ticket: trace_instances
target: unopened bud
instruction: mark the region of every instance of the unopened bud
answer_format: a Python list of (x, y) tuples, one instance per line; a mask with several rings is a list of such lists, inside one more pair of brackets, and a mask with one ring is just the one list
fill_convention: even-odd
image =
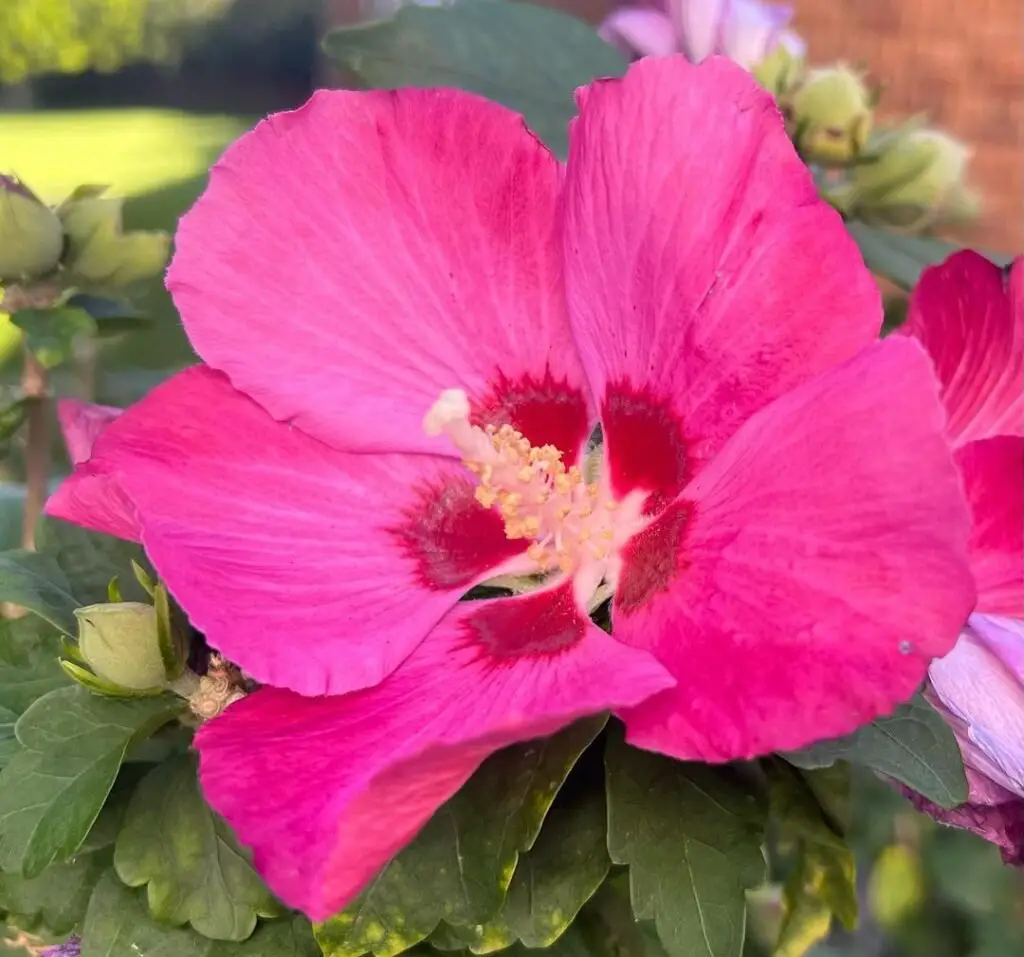
[(848, 184), (849, 206), (853, 214), (865, 221), (910, 230), (927, 227), (939, 221), (967, 220), (977, 214), (978, 200), (965, 186), (963, 181), (970, 155), (968, 147), (942, 131), (921, 127), (892, 138), (883, 145), (877, 159), (852, 170)]
[(828, 167), (842, 167), (850, 165), (864, 151), (873, 123), (873, 95), (860, 75), (844, 65), (810, 71), (803, 80), (787, 97), (783, 105), (791, 135), (800, 154), (808, 162)]
[(167, 679), (165, 663), (161, 654), (157, 613), (155, 608), (144, 603), (126, 602), (115, 604), (100, 604), (77, 609), (75, 613), (79, 624), (78, 652), (98, 678), (120, 688), (136, 692), (154, 691), (164, 686)]
[(63, 234), (60, 221), (54, 212), (15, 177), (0, 175), (0, 281), (28, 281), (42, 277), (51, 272), (58, 265), (63, 246)]
[(59, 207), (58, 211), (67, 239), (64, 264), (74, 280), (91, 287), (118, 288), (158, 275), (166, 265), (170, 247), (170, 238), (166, 233), (157, 231), (140, 231), (124, 232), (122, 221), (123, 199), (103, 197), (104, 187), (81, 187)]

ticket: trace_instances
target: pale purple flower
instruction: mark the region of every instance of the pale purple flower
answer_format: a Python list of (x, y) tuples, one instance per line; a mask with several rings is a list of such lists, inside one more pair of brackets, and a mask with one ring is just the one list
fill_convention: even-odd
[(953, 651), (932, 663), (929, 670), (930, 698), (954, 730), (963, 756), (970, 789), (968, 803), (946, 811), (915, 799), (915, 803), (941, 823), (970, 830), (999, 846), (1006, 862), (1024, 866), (1024, 620), (975, 613)]
[(712, 54), (723, 54), (750, 71), (781, 44), (795, 56), (803, 55), (805, 45), (798, 35), (787, 29), (793, 14), (792, 7), (749, 0), (641, 0), (639, 4), (622, 6), (611, 14), (600, 27), (600, 33), (608, 41), (630, 56), (662, 56), (680, 51), (697, 64)]

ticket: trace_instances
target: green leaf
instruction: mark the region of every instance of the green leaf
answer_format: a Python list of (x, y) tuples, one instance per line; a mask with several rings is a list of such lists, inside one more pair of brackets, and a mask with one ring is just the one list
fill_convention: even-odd
[(870, 768), (898, 781), (944, 808), (954, 807), (967, 801), (968, 786), (960, 752), (952, 731), (941, 716), (919, 695), (887, 717), (881, 718), (843, 738), (818, 743), (797, 752), (785, 754), (785, 759), (798, 767), (808, 769), (823, 768), (843, 759)]
[(151, 317), (139, 314), (130, 304), (116, 300), (88, 294), (77, 294), (70, 298), (67, 304), (81, 309), (88, 313), (95, 321), (100, 335), (115, 335), (124, 332), (130, 332), (151, 327), (153, 321)]
[(585, 794), (573, 805), (552, 807), (532, 848), (520, 856), (502, 908), (496, 917), (484, 924), (463, 928), (448, 928), (451, 942), (458, 941), (475, 954), (488, 954), (520, 941), (527, 948), (546, 948), (559, 939), (584, 905), (599, 888), (607, 875), (610, 864), (606, 846), (607, 814), (604, 794), (598, 789)]
[(501, 906), (520, 853), (532, 848), (551, 803), (579, 757), (601, 731), (605, 717), (584, 720), (547, 739), (528, 742), (502, 750), (484, 762), (467, 784), (435, 814), (414, 841), (383, 870), (370, 887), (345, 911), (315, 928), (317, 940), (326, 957), (354, 957), (369, 952), (385, 957), (390, 957), (426, 939), (442, 920), (457, 926), (480, 924), (495, 916)]
[(51, 623), (69, 636), (75, 635), (77, 630), (74, 612), (78, 605), (66, 576), (53, 556), (19, 549), (0, 553), (0, 601), (6, 601), (28, 609)]
[[(148, 597), (136, 578), (133, 563), (145, 568), (150, 567), (139, 545), (85, 529), (57, 519), (42, 517), (36, 529), (36, 551), (52, 558), (62, 571), (69, 590), (76, 601), (76, 607), (107, 602), (110, 581), (116, 576), (124, 601), (145, 601)], [(77, 625), (70, 634), (77, 635)]]
[(91, 830), (114, 783), (129, 744), (147, 736), (181, 710), (180, 700), (171, 696), (117, 700), (101, 698), (74, 686), (53, 691), (36, 701), (18, 720), (14, 731), (22, 747), (0, 773), (0, 869), (34, 877), (55, 862), (71, 860)]
[(55, 936), (66, 936), (82, 924), (94, 886), (109, 865), (110, 852), (109, 847), (89, 853), (79, 853), (71, 862), (52, 865), (35, 878), (26, 878), (19, 875), (0, 872), (0, 908), (15, 917), (15, 921), (20, 928), (30, 931), (44, 930)]
[(849, 931), (856, 926), (858, 911), (855, 859), (845, 838), (842, 820), (849, 792), (849, 772), (845, 764), (816, 771), (801, 772), (779, 759), (762, 763), (768, 778), (771, 814), (777, 826), (780, 845), (792, 849), (795, 855), (795, 865), (783, 888), (783, 918), (774, 957), (801, 957), (829, 934), (834, 914)]
[(405, 6), (391, 19), (333, 31), (324, 40), (325, 53), (352, 69), (367, 85), (380, 88), (417, 87), (453, 87), (483, 95), (522, 114), (533, 131), (555, 152), (563, 156), (567, 149), (567, 124), (575, 114), (574, 90), (597, 77), (622, 76), (628, 62), (588, 26), (563, 13), (524, 3), (509, 3), (502, 0), (463, 0), (449, 7)]
[(206, 804), (199, 789), (194, 756), (182, 755), (155, 767), (140, 784), (129, 807), (116, 846), (114, 864), (118, 876), (130, 887), (146, 886), (150, 913), (159, 921), (177, 925), (189, 924), (206, 938), (240, 941), (252, 935), (259, 917), (278, 916), (282, 910), (249, 863), (226, 824)]
[(28, 399), (18, 399), (0, 410), (0, 459), (9, 454), (11, 441), (24, 423), (27, 416), (28, 406)]
[(113, 871), (108, 871), (98, 882), (90, 901), (82, 934), (82, 957), (322, 957), (313, 938), (309, 921), (297, 915), (262, 923), (251, 937), (242, 942), (215, 941), (204, 937), (192, 930), (158, 923), (148, 913), (143, 896), (137, 891), (124, 886)]
[(12, 314), (11, 321), (26, 332), (26, 345), (44, 368), (51, 369), (73, 358), (75, 341), (81, 338), (95, 336), (97, 329), (96, 322), (85, 310), (71, 306), (60, 306), (49, 309), (31, 309), (21, 310)]
[[(940, 239), (905, 235), (886, 231), (857, 222), (847, 222), (848, 228), (859, 247), (866, 264), (874, 272), (890, 280), (898, 286), (908, 291), (915, 286), (924, 268), (941, 262), (962, 247)], [(987, 258), (1001, 266), (1008, 265), (1013, 258), (1009, 255), (986, 253)]]
[(638, 919), (654, 920), (662, 944), (672, 957), (738, 957), (742, 953), (746, 919), (745, 890), (765, 880), (765, 863), (761, 848), (766, 813), (751, 785), (736, 769), (683, 763), (627, 746), (620, 735), (610, 736), (606, 758), (607, 790), (609, 809), (609, 851), (613, 862), (628, 865), (633, 912)]
[(19, 716), (36, 700), (49, 692), (67, 684), (60, 671), (57, 658), (60, 640), (59, 635), (48, 622), (34, 616), (0, 621), (0, 707)]

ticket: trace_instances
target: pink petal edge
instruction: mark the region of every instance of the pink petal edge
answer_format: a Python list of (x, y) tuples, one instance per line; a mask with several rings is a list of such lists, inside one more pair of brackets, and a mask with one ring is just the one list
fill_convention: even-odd
[[(398, 91), (319, 91), (301, 109), (272, 116), (232, 146), (214, 168), (207, 191), (181, 222), (167, 282), (196, 352), (275, 416), (344, 451), (452, 453), (445, 439), (426, 437), (420, 424), (443, 389), (463, 388), (477, 405), (501, 404), (503, 387), (518, 390), (549, 381), (590, 407), (566, 317), (557, 235), (562, 166), (514, 112), (475, 95), (448, 89), (406, 89)], [(592, 417), (585, 417), (575, 444), (586, 441)]]
[(576, 610), (568, 584), (554, 591), (492, 602), (458, 604), (392, 675), (375, 688), (340, 697), (308, 698), (266, 688), (235, 704), (197, 733), (203, 793), (254, 852), (254, 863), (277, 896), (315, 920), (323, 920), (347, 906), (398, 851), (408, 843), (443, 802), (454, 794), (488, 755), (509, 744), (551, 734), (577, 718), (637, 702), (671, 684), (671, 677), (649, 656), (624, 647), (596, 628)]
[[(951, 454), (942, 433), (944, 417), (928, 359), (916, 342), (890, 338), (787, 394), (752, 417), (657, 522), (631, 542), (613, 609), (613, 633), (621, 640), (654, 653), (675, 675), (678, 686), (623, 714), (631, 743), (687, 760), (722, 761), (799, 748), (815, 740), (841, 735), (905, 702), (923, 680), (929, 660), (950, 650), (976, 598), (966, 558), (969, 521)], [(659, 556), (674, 548), (676, 568), (667, 568)]]
[(87, 467), (92, 475), (115, 478), (137, 510), (146, 552), (191, 621), (213, 646), (257, 680), (309, 695), (340, 694), (375, 684), (396, 668), (461, 595), (523, 549), (505, 537), (500, 517), (472, 501), (473, 484), (456, 461), (429, 455), (345, 455), (276, 420), (211, 369), (195, 366), (160, 386), (102, 433)]
[(1002, 269), (972, 250), (964, 250), (950, 256), (944, 263), (925, 270), (912, 294), (907, 322), (900, 331), (921, 341), (934, 361), (949, 416), (948, 434), (955, 445), (1000, 434), (1024, 436), (1024, 258), (1018, 257), (1009, 269)]
[[(848, 357), (877, 337), (882, 315), (879, 291), (838, 214), (819, 199), (811, 176), (794, 151), (773, 98), (739, 67), (717, 56), (696, 67), (680, 56), (641, 60), (631, 66), (624, 79), (599, 81), (577, 92), (580, 116), (572, 125), (566, 179), (566, 284), (572, 327), (604, 424), (614, 492), (621, 495), (638, 485), (671, 498), (754, 412), (791, 388)], [(647, 435), (645, 455), (633, 454), (631, 434)], [(652, 473), (645, 476), (636, 464), (650, 463)]]

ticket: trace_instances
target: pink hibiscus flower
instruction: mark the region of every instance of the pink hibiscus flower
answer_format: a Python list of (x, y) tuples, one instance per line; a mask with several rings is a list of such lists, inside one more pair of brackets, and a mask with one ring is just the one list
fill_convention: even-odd
[(922, 342), (934, 359), (949, 417), (949, 438), (955, 448), (973, 518), (970, 558), (978, 593), (977, 607), (953, 652), (930, 665), (931, 699), (943, 711), (958, 738), (968, 774), (970, 802), (953, 810), (940, 809), (914, 795), (915, 803), (942, 822), (972, 830), (1001, 847), (1005, 860), (1024, 865), (1024, 504), (1024, 292), (1022, 288), (1023, 259), (1018, 258), (1009, 270), (1002, 269), (968, 250), (925, 272), (914, 292), (904, 332)]
[[(508, 109), (458, 91), (320, 92), (301, 110), (269, 118), (227, 152), (179, 233), (168, 283), (203, 365), (178, 375), (114, 421), (48, 506), (51, 514), (120, 534), (132, 523), (169, 588), (210, 643), (265, 686), (198, 732), (202, 785), (280, 898), (319, 920), (346, 906), (496, 748), (551, 733), (582, 716), (611, 710), (623, 717), (632, 743), (684, 759), (727, 761), (845, 733), (910, 697), (932, 658), (950, 649), (975, 600), (965, 557), (970, 524), (947, 442), (937, 384), (923, 348), (906, 338), (879, 343), (880, 295), (837, 215), (821, 201), (768, 93), (726, 59), (695, 66), (678, 57), (641, 61), (624, 78), (582, 88), (564, 167)], [(479, 582), (521, 574), (546, 575), (531, 592), (488, 601), (458, 601)], [(133, 505), (118, 523), (93, 509), (102, 494)], [(594, 626), (587, 613), (611, 593), (612, 635)], [(597, 422), (603, 437), (599, 453), (585, 455)]]

